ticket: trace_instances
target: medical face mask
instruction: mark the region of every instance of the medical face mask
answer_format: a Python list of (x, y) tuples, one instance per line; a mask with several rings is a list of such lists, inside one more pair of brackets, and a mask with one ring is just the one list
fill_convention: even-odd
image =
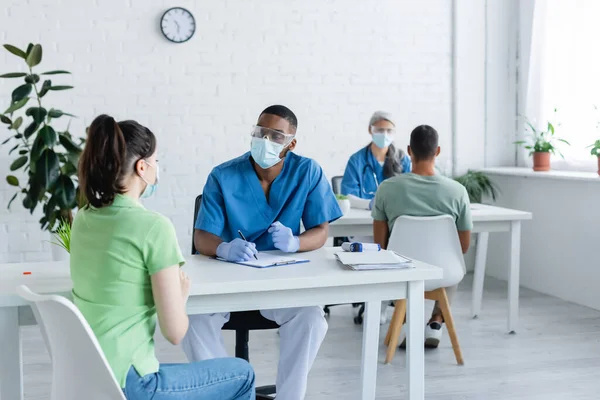
[(152, 196), (156, 191), (158, 186), (159, 178), (159, 170), (158, 165), (154, 166), (144, 161), (148, 165), (156, 169), (156, 179), (154, 184), (151, 184), (147, 182), (144, 178), (140, 176), (141, 178), (147, 185), (141, 195), (141, 198), (148, 198)]
[(285, 145), (272, 142), (270, 140), (253, 137), (251, 144), (251, 154), (255, 162), (263, 169), (267, 169), (278, 163), (282, 159), (278, 156), (286, 146)]
[(392, 135), (384, 133), (373, 133), (372, 136), (372, 140), (375, 145), (380, 148), (384, 148), (389, 146), (393, 142), (393, 138)]

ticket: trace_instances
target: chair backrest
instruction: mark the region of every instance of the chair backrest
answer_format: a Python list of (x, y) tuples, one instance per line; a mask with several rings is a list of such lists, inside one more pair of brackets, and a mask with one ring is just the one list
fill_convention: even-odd
[(388, 243), (388, 249), (411, 258), (443, 269), (443, 279), (425, 282), (425, 290), (429, 291), (458, 284), (464, 276), (466, 269), (456, 226), (453, 218), (447, 214), (442, 216), (424, 217), (403, 216), (396, 218)]
[(335, 195), (336, 194), (341, 194), (341, 184), (343, 177), (344, 176), (334, 176), (331, 180), (332, 189)]
[(57, 295), (41, 295), (33, 293), (27, 286), (21, 285), (16, 289), (19, 295), (32, 303), (32, 307), (37, 309), (36, 317), (41, 318), (40, 327), (44, 330), (51, 350), (53, 373), (52, 379), (51, 400), (126, 400), (124, 395), (118, 383), (90, 326), (75, 305), (65, 298)]
[(192, 243), (191, 254), (194, 255), (197, 253), (194, 242), (194, 236), (195, 226), (198, 214), (201, 206), (202, 198), (202, 194), (201, 194), (196, 197), (193, 217), (192, 232)]

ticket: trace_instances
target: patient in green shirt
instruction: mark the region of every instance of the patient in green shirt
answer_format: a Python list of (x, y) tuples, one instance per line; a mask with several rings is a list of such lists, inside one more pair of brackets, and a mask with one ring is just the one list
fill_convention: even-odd
[[(396, 176), (385, 181), (379, 186), (372, 212), (374, 227), (375, 242), (386, 248), (390, 232), (397, 218), (404, 215), (413, 216), (427, 216), (448, 215), (452, 216), (456, 224), (463, 254), (467, 252), (470, 244), (470, 235), (472, 228), (472, 223), (469, 198), (465, 188), (455, 181), (436, 173), (435, 168), (435, 161), (440, 152), (438, 133), (433, 127), (422, 125), (414, 129), (411, 134), (408, 152), (412, 160), (412, 172)], [(425, 330), (425, 342), (428, 347), (437, 347), (441, 338), (443, 319), (439, 304), (436, 302), (431, 318)], [(457, 286), (445, 288), (450, 302), (456, 292)]]

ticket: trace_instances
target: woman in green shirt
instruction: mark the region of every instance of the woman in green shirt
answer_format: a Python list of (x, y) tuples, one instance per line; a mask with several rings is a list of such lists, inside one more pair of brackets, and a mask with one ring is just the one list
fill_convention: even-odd
[(184, 262), (172, 224), (166, 217), (145, 209), (138, 199), (154, 194), (158, 183), (158, 166), (156, 158), (156, 138), (150, 130), (133, 121), (116, 122), (111, 116), (101, 115), (90, 124), (86, 146), (80, 158), (79, 175), (80, 190), (88, 204), (79, 211), (73, 223), (70, 261), (74, 301), (92, 328), (120, 385), (128, 400), (254, 399), (254, 373), (249, 364), (241, 359), (225, 358), (186, 364), (160, 365), (155, 355), (154, 337), (157, 315), (162, 334), (173, 345), (179, 344), (187, 332), (189, 322), (185, 309), (190, 287), (189, 279), (180, 269)]

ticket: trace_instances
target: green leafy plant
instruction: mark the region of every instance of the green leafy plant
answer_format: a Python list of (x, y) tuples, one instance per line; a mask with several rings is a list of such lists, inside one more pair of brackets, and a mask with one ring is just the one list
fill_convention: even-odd
[[(514, 142), (516, 145), (521, 145), (528, 150), (530, 155), (536, 152), (548, 152), (554, 154), (558, 153), (562, 158), (563, 156), (559, 149), (555, 146), (557, 141), (570, 146), (570, 143), (564, 139), (555, 136), (555, 126), (559, 126), (560, 124), (553, 123), (550, 121), (547, 122), (547, 126), (545, 130), (537, 129), (526, 117), (525, 119), (526, 128), (528, 139)], [(554, 113), (556, 113), (557, 109), (554, 109)]]
[(337, 194), (335, 195), (337, 200), (347, 200), (348, 198), (348, 196), (347, 195)]
[(489, 177), (482, 172), (469, 170), (466, 174), (455, 178), (455, 180), (466, 188), (471, 203), (481, 203), (484, 197), (490, 197), (495, 201), (499, 191), (498, 189), (489, 178)]
[(61, 247), (70, 253), (71, 229), (71, 225), (70, 221), (64, 220), (61, 220), (57, 229), (53, 234), (55, 241), (51, 242), (54, 245)]
[(591, 148), (591, 152), (590, 150), (591, 155), (600, 157), (600, 140), (596, 140), (595, 143), (587, 147), (587, 148)]
[(63, 117), (75, 117), (61, 110), (44, 106), (41, 99), (46, 100), (49, 93), (71, 89), (73, 86), (57, 85), (50, 80), (51, 76), (71, 73), (63, 70), (53, 70), (38, 74), (33, 70), (42, 62), (42, 45), (30, 43), (25, 51), (5, 43), (4, 48), (27, 64), (27, 72), (13, 72), (0, 75), (0, 78), (11, 79), (22, 78), (24, 82), (15, 88), (12, 92), (8, 108), (0, 116), (0, 121), (8, 126), (10, 136), (1, 143), (12, 146), (8, 154), (17, 153), (10, 165), (10, 171), (22, 171), (28, 181), (22, 184), (14, 174), (6, 177), (7, 183), (20, 189), (7, 204), (9, 208), (20, 193), (23, 206), (33, 214), (39, 203), (43, 208), (43, 216), (39, 221), (42, 229), (52, 231), (57, 221), (64, 220), (72, 223), (72, 211), (76, 206), (77, 191), (76, 187), (77, 165), (84, 139), (79, 139), (79, 143), (75, 143), (68, 129), (62, 130), (55, 129), (56, 121)]

